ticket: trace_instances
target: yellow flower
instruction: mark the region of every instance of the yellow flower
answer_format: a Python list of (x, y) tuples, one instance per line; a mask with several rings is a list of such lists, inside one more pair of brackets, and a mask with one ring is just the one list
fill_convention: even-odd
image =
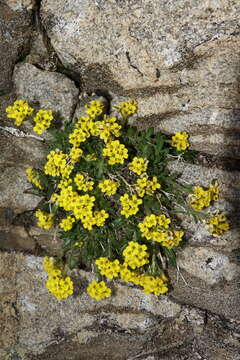
[(227, 219), (224, 213), (220, 213), (220, 214), (214, 216), (210, 218), (207, 222), (208, 229), (212, 234), (214, 236), (222, 236), (228, 229), (229, 231), (229, 225), (227, 221)]
[(125, 259), (125, 263), (133, 269), (135, 269), (149, 263), (148, 256), (149, 258), (149, 253), (145, 250), (147, 250), (147, 246), (145, 245), (141, 245), (136, 242), (132, 241), (130, 241), (127, 246), (123, 251), (123, 255)]
[(141, 275), (139, 282), (139, 285), (143, 287), (143, 289), (142, 291), (146, 294), (150, 294), (152, 293), (158, 296), (167, 292), (168, 290), (167, 284), (166, 282), (166, 278), (164, 275), (159, 277), (155, 277), (147, 275)]
[(127, 117), (131, 115), (132, 115), (137, 112), (138, 108), (137, 103), (137, 101), (132, 99), (132, 100), (127, 101), (123, 102), (120, 102), (118, 105), (114, 106), (116, 109), (120, 111), (120, 112), (123, 117)]
[(124, 194), (124, 195), (120, 197), (121, 206), (122, 206), (121, 214), (125, 216), (127, 218), (131, 216), (136, 214), (139, 210), (139, 205), (142, 204), (142, 199), (137, 198), (137, 196), (132, 194), (131, 199), (128, 194)]
[(54, 224), (54, 216), (53, 214), (49, 214), (44, 212), (40, 210), (37, 210), (35, 213), (35, 215), (38, 219), (37, 225), (42, 228), (47, 230), (52, 228)]
[(68, 277), (63, 278), (61, 273), (61, 275), (55, 276), (50, 275), (46, 283), (46, 287), (51, 294), (59, 300), (66, 298), (73, 294), (73, 284), (72, 280)]
[(42, 190), (43, 188), (43, 187), (40, 180), (39, 175), (36, 171), (31, 168), (27, 168), (29, 169), (26, 169), (27, 179), (29, 182), (33, 184), (38, 188)]
[(87, 181), (87, 180), (83, 174), (78, 173), (74, 178), (74, 181), (77, 186), (78, 190), (81, 190), (85, 192), (93, 190), (94, 182), (92, 181)]
[(111, 165), (118, 164), (122, 164), (124, 163), (124, 159), (127, 159), (128, 157), (128, 151), (126, 147), (117, 140), (113, 141), (112, 141), (106, 144), (105, 148), (103, 150), (103, 155), (109, 157), (108, 163)]
[(144, 158), (138, 157), (134, 157), (131, 163), (128, 164), (129, 169), (139, 175), (140, 175), (147, 170), (148, 162), (148, 160)]
[(90, 117), (94, 119), (95, 118), (99, 116), (103, 113), (104, 109), (104, 105), (101, 101), (97, 100), (93, 100), (91, 101), (85, 105), (86, 112)]
[(83, 153), (82, 149), (76, 147), (72, 147), (70, 152), (69, 155), (70, 159), (71, 157), (71, 162), (74, 164), (75, 163), (80, 159), (83, 154)]
[(35, 125), (33, 129), (33, 131), (37, 132), (38, 134), (42, 134), (42, 132), (50, 127), (53, 119), (52, 111), (50, 110), (39, 110), (35, 116), (34, 119)]
[(62, 220), (59, 225), (64, 231), (68, 231), (71, 230), (75, 221), (75, 218), (70, 216), (68, 216), (68, 217)]
[(188, 141), (189, 135), (185, 132), (178, 132), (173, 136), (172, 137), (171, 146), (176, 147), (178, 151), (182, 151), (187, 149), (190, 145)]
[(16, 100), (13, 105), (14, 106), (8, 106), (6, 109), (7, 117), (15, 119), (15, 124), (16, 126), (20, 126), (22, 123), (27, 117), (28, 116), (32, 114), (33, 110), (28, 104), (27, 101), (23, 100)]
[(158, 183), (157, 178), (156, 176), (153, 176), (152, 180), (148, 180), (148, 175), (144, 174), (137, 179), (136, 185), (135, 183), (134, 185), (136, 190), (139, 196), (142, 197), (146, 194), (145, 193), (149, 195), (153, 195), (157, 189), (161, 188), (161, 185)]
[(121, 130), (121, 125), (120, 125), (116, 122), (117, 118), (113, 117), (112, 118), (107, 115), (104, 115), (103, 121), (99, 121), (94, 124), (96, 124), (98, 129), (97, 134), (100, 138), (104, 140), (105, 144), (106, 143), (112, 140), (113, 140), (114, 137), (118, 137), (121, 135), (120, 128)]
[(87, 291), (89, 295), (93, 298), (97, 300), (101, 300), (103, 299), (111, 296), (111, 289), (107, 287), (105, 282), (103, 281), (98, 282), (94, 281), (92, 282), (91, 282), (87, 288)]
[(214, 201), (218, 201), (219, 197), (219, 186), (217, 182), (218, 181), (213, 181), (212, 186), (211, 184), (207, 190), (206, 188), (206, 190), (201, 187), (197, 186), (194, 187), (194, 193), (189, 196), (190, 200), (190, 205), (194, 210), (199, 211), (206, 207), (210, 206), (211, 202)]
[(119, 185), (119, 183), (111, 180), (106, 179), (100, 182), (99, 182), (98, 186), (101, 190), (102, 192), (107, 194), (109, 196), (114, 195), (116, 192)]
[(50, 175), (54, 177), (56, 176), (66, 178), (68, 178), (74, 167), (73, 165), (68, 164), (69, 156), (61, 151), (59, 150), (53, 150), (47, 155), (47, 159), (48, 159), (44, 167), (44, 172), (46, 175)]
[(101, 275), (105, 276), (109, 279), (112, 279), (118, 276), (121, 268), (119, 261), (119, 260), (110, 261), (108, 258), (104, 257), (99, 257), (95, 262), (96, 265), (99, 270)]

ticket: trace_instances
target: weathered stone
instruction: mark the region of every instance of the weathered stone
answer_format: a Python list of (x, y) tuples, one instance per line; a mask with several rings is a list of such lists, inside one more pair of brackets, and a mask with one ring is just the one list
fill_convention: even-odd
[(8, 207), (16, 214), (29, 210), (33, 210), (38, 204), (41, 197), (31, 194), (24, 192), (32, 186), (27, 182), (25, 171), (21, 168), (17, 167), (7, 167), (0, 165), (1, 176), (0, 179), (0, 207)]
[(0, 51), (1, 55), (0, 64), (0, 95), (9, 92), (12, 86), (12, 71), (15, 63), (27, 53), (32, 30), (32, 8), (35, 2), (32, 0), (21, 1), (17, 0), (5, 0), (0, 2)]
[(186, 232), (188, 238), (192, 244), (207, 245), (211, 244), (220, 248), (221, 247), (226, 252), (230, 252), (235, 249), (239, 249), (239, 234), (240, 224), (238, 215), (239, 209), (239, 197), (240, 179), (238, 171), (231, 171), (220, 170), (215, 167), (208, 168), (200, 165), (194, 165), (179, 161), (174, 161), (169, 164), (169, 169), (180, 174), (179, 182), (183, 184), (189, 184), (208, 187), (213, 179), (217, 179), (220, 187), (220, 199), (218, 202), (214, 202), (210, 207), (204, 210), (205, 213), (212, 214), (215, 212), (222, 212), (226, 213), (230, 226), (230, 230), (220, 237), (214, 237), (207, 229), (206, 225), (201, 221), (195, 223), (192, 218), (184, 215), (179, 216), (182, 222), (181, 225)]
[[(15, 261), (14, 266), (18, 269), (19, 273), (14, 275), (16, 283), (17, 301), (17, 310), (21, 319), (19, 326), (18, 339), (18, 345), (27, 349), (33, 353), (39, 353), (58, 336), (66, 336), (82, 329), (87, 329), (97, 322), (101, 327), (105, 321), (110, 313), (110, 323), (121, 328), (131, 330), (139, 328), (143, 330), (153, 326), (157, 322), (151, 314), (167, 317), (177, 316), (181, 308), (177, 303), (174, 308), (174, 303), (169, 300), (165, 301), (165, 297), (155, 297), (155, 302), (150, 296), (142, 294), (138, 290), (129, 288), (129, 294), (126, 286), (116, 285), (117, 292), (113, 298), (104, 300), (100, 302), (90, 298), (85, 291), (81, 294), (82, 290), (74, 296), (60, 302), (55, 299), (49, 294), (44, 285), (46, 279), (46, 275), (42, 269), (42, 259), (31, 256), (13, 255), (8, 256)], [(79, 283), (85, 282), (84, 278), (92, 279), (92, 275), (82, 271), (78, 276), (80, 275)], [(111, 312), (112, 307), (115, 309), (128, 309), (127, 314)], [(37, 335), (31, 331), (33, 327), (38, 331)], [(133, 304), (132, 300), (135, 298), (139, 298)], [(7, 259), (7, 255), (0, 254), (0, 259), (3, 255)], [(110, 310), (106, 314), (107, 307)], [(125, 297), (128, 298), (126, 302)]]
[[(181, 310), (175, 313), (174, 318), (161, 320), (158, 316), (159, 311), (154, 307), (149, 310), (138, 307), (126, 305), (125, 301), (115, 301), (121, 294), (118, 290), (124, 286), (115, 284), (117, 291), (113, 298), (98, 302), (79, 292), (69, 299), (57, 301), (49, 294), (44, 286), (46, 275), (42, 269), (42, 259), (36, 257), (13, 253), (8, 254), (0, 253), (0, 282), (1, 306), (4, 311), (0, 311), (1, 323), (0, 342), (2, 351), (6, 351), (8, 357), (13, 356), (24, 359), (30, 359), (34, 360), (47, 358), (51, 360), (64, 360), (67, 352), (69, 358), (77, 359), (81, 353), (81, 359), (89, 359), (98, 360), (101, 353), (101, 358), (119, 360), (152, 357), (156, 358), (178, 360), (184, 355), (183, 359), (195, 359), (195, 353), (203, 353), (206, 359), (216, 359), (219, 352), (219, 340), (222, 345), (220, 354), (226, 354), (226, 359), (236, 360), (239, 347), (236, 342), (238, 325), (236, 321), (230, 322), (220, 317), (219, 319), (201, 310), (187, 306), (181, 306)], [(94, 277), (91, 273), (73, 271), (73, 277), (80, 276), (79, 281), (84, 283), (84, 278), (90, 280)], [(162, 301), (160, 297), (156, 297), (156, 305)], [(130, 293), (135, 289), (129, 288)]]
[(0, 198), (0, 207), (11, 209), (15, 214), (34, 209), (41, 199), (36, 195), (25, 193), (26, 190), (31, 188), (31, 184), (28, 183), (25, 171), (27, 167), (34, 167), (39, 168), (43, 163), (43, 159), (45, 158), (46, 150), (41, 142), (30, 138), (22, 138), (13, 136), (4, 131), (2, 131), (0, 135), (0, 142), (1, 152), (0, 167), (1, 171), (0, 180), (0, 187), (1, 191)]
[[(0, 165), (1, 172), (0, 179), (0, 186), (1, 190), (0, 201), (0, 208), (9, 209), (7, 211), (12, 213), (12, 218), (17, 214), (25, 211), (34, 209), (40, 201), (40, 197), (24, 192), (28, 189), (32, 186), (27, 181), (25, 170), (26, 168), (31, 167), (39, 168), (43, 163), (43, 159), (45, 158), (46, 150), (41, 142), (31, 138), (24, 138), (12, 136), (6, 131), (4, 126), (1, 130), (0, 139), (1, 154)], [(12, 239), (15, 237), (16, 231), (11, 232), (9, 229), (9, 235), (12, 234)], [(9, 126), (8, 129), (12, 129)]]
[(59, 255), (61, 248), (62, 244), (62, 240), (59, 239), (56, 229), (45, 230), (39, 227), (35, 226), (31, 226), (29, 230), (29, 235), (31, 235), (35, 240), (40, 247), (42, 249), (53, 256), (58, 255)]
[[(47, 150), (43, 143), (32, 138), (12, 136), (3, 126), (3, 129), (0, 129), (0, 144), (1, 152), (0, 165), (5, 167), (12, 166), (16, 166), (25, 168), (30, 167), (40, 168), (43, 164), (46, 158)], [(11, 125), (6, 128), (11, 128)]]
[(33, 10), (36, 4), (36, 1), (34, 0), (3, 0), (12, 10), (17, 11), (25, 10), (30, 11), (28, 10)]
[(1, 257), (0, 266), (0, 325), (0, 348), (5, 349), (13, 347), (17, 343), (18, 321), (18, 315), (16, 311), (16, 302), (17, 294), (15, 284), (16, 286), (16, 272), (18, 268), (14, 253), (10, 254), (6, 254), (0, 253), (0, 259)]
[(136, 314), (138, 313), (132, 314), (127, 312), (125, 313), (121, 313), (116, 315), (116, 321), (119, 326), (123, 329), (127, 329), (131, 330), (132, 329), (143, 330), (153, 326), (157, 324), (157, 319), (148, 315), (142, 313)]
[(33, 65), (28, 63), (20, 63), (15, 66), (13, 78), (18, 97), (23, 98), (31, 102), (38, 104), (41, 108), (53, 110), (56, 115), (56, 119), (60, 116), (61, 119), (67, 120), (71, 119), (78, 100), (78, 90), (73, 82), (63, 74), (40, 70)]
[(0, 249), (3, 250), (12, 250), (33, 251), (35, 248), (35, 243), (34, 239), (29, 236), (23, 226), (13, 226), (1, 227), (0, 225)]
[(65, 66), (81, 74), (82, 84), (88, 90), (109, 90), (116, 94), (123, 94), (136, 98), (139, 103), (139, 121), (145, 126), (153, 125), (163, 132), (171, 134), (176, 131), (188, 131), (191, 135), (191, 143), (194, 148), (209, 153), (239, 158), (240, 149), (239, 134), (239, 99), (238, 82), (239, 44), (238, 21), (240, 10), (238, 1), (211, 3), (207, 0), (199, 2), (186, 2), (185, 0), (156, 3), (145, 0), (120, 2), (115, 0), (94, 2), (87, 0), (78, 1), (74, 0), (43, 0), (41, 8), (41, 18), (53, 46)]
[(178, 265), (192, 275), (198, 277), (206, 282), (211, 285), (215, 284), (225, 279), (228, 281), (235, 279), (240, 275), (240, 267), (230, 262), (228, 257), (225, 255), (212, 250), (213, 249), (205, 247), (203, 248), (199, 247), (197, 248), (189, 246), (180, 253), (178, 257)]
[(239, 314), (240, 302), (239, 280), (238, 277), (235, 281), (227, 282), (223, 281), (211, 286), (199, 278), (195, 277), (181, 269), (177, 273), (174, 269), (170, 269), (169, 274), (171, 279), (171, 283), (173, 287), (171, 294), (172, 299), (181, 303), (187, 304), (201, 308), (223, 316), (227, 318), (231, 318), (240, 320)]

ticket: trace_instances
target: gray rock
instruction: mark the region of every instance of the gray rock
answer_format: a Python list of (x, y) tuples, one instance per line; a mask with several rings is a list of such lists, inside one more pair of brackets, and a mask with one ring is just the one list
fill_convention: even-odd
[[(158, 359), (198, 359), (195, 354), (204, 354), (206, 359), (224, 359), (224, 357), (216, 357), (225, 354), (228, 360), (237, 360), (238, 349), (237, 336), (238, 323), (209, 314), (206, 309), (202, 310), (190, 306), (182, 305), (172, 318), (161, 320), (157, 307), (142, 308), (136, 303), (127, 305), (123, 298), (116, 303), (117, 298), (130, 295), (134, 289), (116, 284), (117, 292), (113, 298), (98, 302), (79, 292), (72, 297), (58, 302), (49, 294), (44, 286), (46, 275), (42, 269), (42, 259), (37, 257), (19, 254), (13, 253), (0, 253), (0, 292), (1, 296), (0, 329), (0, 343), (3, 355), (9, 356), (14, 354), (20, 358), (25, 359), (31, 358), (38, 359), (64, 360), (67, 352), (69, 359), (80, 355), (84, 359), (90, 358), (94, 360), (101, 358), (120, 360), (152, 357)], [(84, 283), (86, 279), (90, 280), (94, 278), (90, 273), (74, 271), (72, 275), (77, 282)], [(161, 297), (156, 297), (155, 307), (162, 302)], [(219, 342), (223, 346), (219, 350)], [(129, 290), (121, 291), (122, 287)], [(216, 305), (213, 300), (212, 306)]]
[(30, 43), (31, 33), (33, 29), (32, 24), (32, 9), (35, 2), (34, 0), (26, 0), (22, 1), (16, 0), (3, 0), (0, 5), (0, 51), (1, 55), (0, 64), (0, 95), (10, 92), (12, 85), (12, 73), (15, 63), (22, 57), (26, 56)]
[(28, 63), (21, 63), (15, 66), (13, 78), (17, 94), (19, 98), (22, 98), (34, 103), (38, 104), (41, 108), (46, 109), (53, 110), (57, 116), (54, 117), (70, 121), (77, 103), (79, 90), (75, 86), (74, 82), (69, 79), (63, 74), (40, 70), (33, 65)]
[(21, 11), (26, 10), (28, 11), (33, 10), (36, 4), (36, 1), (34, 0), (3, 0), (12, 10), (17, 11)]
[(239, 106), (238, 79), (239, 47), (240, 39), (238, 31), (240, 6), (237, 0), (229, 2), (221, 1), (211, 3), (207, 0), (201, 1), (164, 1), (153, 3), (147, 0), (121, 2), (114, 0), (110, 1), (68, 0), (43, 0), (41, 8), (41, 19), (54, 48), (65, 66), (81, 75), (82, 85), (85, 89), (93, 91), (99, 89), (136, 98), (139, 103), (139, 123), (145, 126), (154, 126), (165, 133), (172, 134), (177, 131), (188, 131), (191, 136), (191, 143), (194, 148), (212, 154), (239, 158)]
[(28, 138), (22, 138), (13, 136), (4, 131), (2, 131), (0, 135), (1, 158), (0, 161), (0, 208), (9, 208), (15, 215), (25, 211), (34, 209), (38, 204), (40, 200), (40, 197), (30, 194), (24, 192), (32, 186), (27, 181), (26, 173), (25, 172), (26, 168), (31, 167), (40, 168), (44, 162), (46, 151), (42, 143), (34, 139)]
[(216, 212), (224, 212), (227, 216), (230, 228), (222, 237), (213, 237), (207, 229), (206, 225), (201, 221), (194, 223), (193, 218), (183, 215), (178, 215), (182, 222), (181, 225), (186, 232), (186, 235), (191, 243), (197, 245), (212, 245), (223, 249), (226, 253), (239, 248), (239, 234), (240, 224), (238, 215), (239, 209), (239, 197), (240, 179), (238, 171), (232, 171), (221, 170), (213, 166), (209, 168), (199, 165), (188, 164), (188, 163), (181, 161), (174, 161), (168, 164), (170, 171), (180, 174), (178, 181), (183, 184), (190, 184), (200, 186), (208, 187), (213, 179), (217, 179), (218, 181), (220, 190), (219, 201), (214, 203), (209, 207), (203, 210), (202, 212), (210, 215)]
[[(32, 256), (26, 256), (14, 254), (5, 255), (0, 253), (0, 258), (3, 258), (5, 262), (0, 262), (1, 265), (13, 261), (18, 273), (12, 274), (15, 278), (17, 286), (15, 290), (18, 294), (17, 299), (17, 308), (21, 318), (18, 330), (18, 345), (36, 354), (41, 352), (55, 340), (58, 329), (65, 335), (87, 330), (97, 322), (101, 327), (105, 320), (109, 318), (108, 324), (112, 324), (126, 330), (147, 329), (156, 324), (155, 316), (160, 315), (167, 318), (176, 316), (181, 310), (180, 305), (176, 304), (165, 296), (159, 297), (141, 294), (139, 290), (116, 284), (116, 294), (111, 298), (99, 302), (91, 298), (84, 292), (80, 291), (74, 296), (64, 300), (58, 301), (52, 297), (45, 287), (46, 274), (42, 269), (42, 259)], [(86, 278), (89, 281), (93, 278), (91, 274), (81, 271), (75, 273), (74, 277), (78, 276), (77, 282), (85, 284)], [(118, 313), (116, 309), (127, 309), (126, 313), (122, 312)], [(37, 331), (37, 337), (32, 330), (33, 326)]]
[(13, 226), (9, 225), (11, 226), (0, 226), (0, 249), (3, 250), (11, 250), (30, 251), (34, 251), (35, 247), (35, 242), (33, 238), (29, 236), (23, 226)]
[(1, 175), (0, 180), (0, 208), (8, 207), (16, 214), (26, 211), (35, 209), (40, 201), (40, 197), (35, 195), (24, 192), (29, 189), (30, 189), (31, 185), (27, 181), (25, 172), (22, 168), (14, 166), (5, 168), (4, 166), (0, 166)]
[(181, 252), (178, 258), (178, 263), (179, 267), (183, 269), (192, 275), (197, 277), (203, 280), (210, 285), (215, 284), (225, 279), (229, 281), (236, 279), (240, 274), (240, 267), (235, 264), (230, 262), (229, 258), (225, 255), (217, 252), (208, 247), (202, 248), (201, 247), (195, 248), (189, 246)]

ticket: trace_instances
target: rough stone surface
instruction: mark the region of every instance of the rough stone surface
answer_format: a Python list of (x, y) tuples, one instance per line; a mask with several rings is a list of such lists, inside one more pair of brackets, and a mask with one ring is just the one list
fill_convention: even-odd
[(172, 299), (181, 303), (198, 307), (225, 317), (229, 319), (230, 318), (240, 320), (239, 314), (240, 304), (239, 276), (236, 280), (230, 282), (222, 281), (217, 284), (211, 286), (199, 278), (193, 276), (187, 272), (181, 269), (177, 272), (170, 268), (169, 274), (171, 278), (171, 282), (173, 289), (171, 293)]
[(30, 252), (34, 251), (35, 247), (35, 243), (33, 238), (29, 236), (23, 226), (11, 226), (11, 225), (6, 227), (0, 226), (0, 249), (3, 250), (17, 250)]
[(33, 10), (36, 4), (36, 1), (34, 0), (5, 0), (2, 2), (5, 2), (12, 10), (17, 11), (25, 10), (30, 11), (28, 10)]
[[(162, 0), (158, 2), (147, 0), (41, 0), (2, 0), (0, 6), (0, 150), (0, 360), (67, 360), (100, 360), (240, 360), (240, 353), (239, 230), (239, 165), (240, 143), (239, 70), (240, 42), (239, 29), (240, 3), (236, 0), (218, 0), (210, 1)], [(136, 287), (114, 282), (112, 298), (98, 302), (86, 295), (85, 288), (94, 275), (83, 271), (72, 272), (76, 290), (73, 297), (57, 302), (45, 289), (46, 274), (42, 271), (41, 258), (22, 254), (57, 254), (60, 244), (54, 231), (44, 231), (33, 226), (32, 210), (38, 205), (39, 198), (24, 192), (30, 187), (26, 180), (25, 171), (27, 167), (40, 167), (43, 163), (46, 151), (42, 142), (14, 131), (13, 120), (5, 118), (4, 109), (17, 97), (25, 98), (35, 105), (54, 110), (59, 120), (77, 118), (82, 114), (83, 105), (91, 95), (105, 97), (110, 108), (118, 101), (129, 97), (136, 98), (139, 104), (139, 114), (131, 120), (143, 128), (151, 126), (169, 135), (177, 131), (190, 132), (191, 147), (203, 151), (202, 158), (206, 166), (186, 164), (180, 161), (172, 164), (171, 169), (181, 173), (180, 182), (208, 186), (212, 178), (218, 178), (221, 190), (220, 201), (205, 210), (210, 213), (216, 210), (227, 212), (231, 229), (221, 238), (213, 237), (201, 223), (195, 224), (184, 216), (181, 223), (190, 243), (188, 247), (179, 251), (178, 269), (167, 268), (171, 281), (170, 293), (159, 297), (142, 294)], [(32, 136), (30, 124), (26, 122), (21, 129)], [(12, 88), (12, 72), (15, 64), (14, 79), (16, 95)], [(83, 90), (79, 102), (77, 85)], [(235, 171), (218, 170), (219, 164), (222, 169), (231, 168)], [(15, 254), (12, 249), (21, 250)]]
[(29, 235), (33, 238), (34, 238), (38, 246), (47, 253), (54, 256), (59, 254), (59, 253), (61, 249), (62, 242), (59, 238), (56, 229), (45, 230), (37, 226), (30, 226), (29, 231)]
[[(122, 296), (131, 296), (132, 291), (136, 294), (135, 289), (130, 288), (128, 293), (120, 292), (123, 285), (117, 285), (117, 292), (114, 296), (113, 300), (107, 299), (101, 302), (94, 301), (80, 291), (71, 298), (61, 301), (56, 301), (47, 291), (44, 286), (46, 275), (42, 270), (42, 258), (13, 253), (0, 253), (0, 305), (1, 309), (0, 336), (1, 355), (5, 359), (16, 358), (26, 360), (48, 359), (53, 360), (65, 360), (68, 353), (68, 359), (78, 360), (81, 353), (81, 359), (86, 360), (90, 358), (96, 360), (100, 358), (121, 360), (150, 359), (170, 359), (174, 360), (185, 359), (215, 359), (239, 360), (239, 329), (240, 323), (235, 320), (227, 320), (200, 309), (185, 305), (179, 306), (179, 310), (174, 312), (173, 317), (163, 317), (157, 308), (165, 297), (156, 297), (155, 306), (150, 309), (131, 303), (127, 304)], [(92, 279), (92, 275), (82, 271), (80, 273), (75, 271), (73, 277), (80, 276), (80, 282), (84, 284), (84, 279)], [(118, 298), (118, 303), (114, 302)]]
[(61, 116), (61, 119), (70, 120), (72, 116), (78, 100), (78, 90), (72, 81), (63, 74), (40, 70), (33, 65), (28, 63), (21, 63), (15, 66), (13, 78), (17, 94), (19, 98), (23, 98), (36, 104), (45, 109), (50, 109), (54, 111), (57, 117)]
[(31, 187), (27, 180), (25, 172), (26, 168), (30, 167), (34, 167), (38, 168), (43, 162), (46, 151), (42, 143), (34, 139), (28, 138), (21, 138), (15, 137), (2, 130), (0, 136), (1, 155), (0, 164), (0, 208), (10, 208), (15, 214), (34, 209), (41, 199), (38, 196), (24, 192)]
[(117, 1), (63, 0), (43, 0), (41, 8), (42, 22), (53, 46), (64, 65), (81, 76), (83, 87), (90, 90), (102, 89), (137, 98), (139, 105), (139, 117), (144, 126), (154, 125), (160, 130), (170, 134), (176, 131), (188, 131), (191, 135), (191, 142), (195, 149), (215, 154), (239, 158), (239, 84), (239, 24), (240, 6), (238, 0), (210, 2), (207, 0), (199, 2), (195, 1), (188, 2), (184, 0), (153, 2), (147, 0), (137, 1)]
[(32, 29), (32, 7), (35, 1), (28, 0), (24, 1), (14, 0), (5, 0), (0, 2), (0, 51), (1, 55), (0, 64), (0, 95), (10, 92), (12, 85), (12, 73), (15, 63), (26, 55), (29, 48)]
[(39, 196), (34, 195), (24, 192), (31, 187), (27, 181), (25, 172), (22, 168), (10, 167), (1, 169), (0, 188), (1, 193), (0, 198), (0, 207), (7, 207), (11, 209), (16, 214), (26, 211), (31, 210), (36, 208), (40, 200)]
[(189, 246), (181, 252), (180, 256), (178, 258), (178, 265), (189, 273), (203, 280), (211, 285), (215, 284), (225, 279), (229, 281), (233, 280), (240, 276), (240, 267), (235, 264), (230, 262), (228, 257), (211, 249), (206, 247), (202, 248), (201, 247), (195, 248)]

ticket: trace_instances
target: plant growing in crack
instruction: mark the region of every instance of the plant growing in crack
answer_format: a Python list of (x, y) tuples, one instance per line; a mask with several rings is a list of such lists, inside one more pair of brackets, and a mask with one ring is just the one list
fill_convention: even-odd
[(123, 101), (113, 107), (118, 116), (113, 116), (111, 111), (107, 114), (105, 104), (95, 99), (85, 105), (86, 114), (73, 123), (65, 123), (62, 130), (51, 128), (53, 117), (52, 110), (43, 110), (35, 111), (25, 100), (18, 100), (6, 109), (8, 117), (15, 119), (15, 124), (19, 126), (27, 119), (33, 119), (35, 124), (33, 130), (39, 134), (48, 129), (52, 136), (51, 140), (46, 141), (50, 150), (43, 170), (31, 169), (26, 170), (28, 180), (32, 185), (34, 192), (43, 197), (35, 214), (40, 227), (47, 230), (56, 227), (62, 240), (61, 253), (55, 258), (44, 258), (44, 268), (48, 275), (46, 287), (57, 299), (68, 298), (74, 291), (74, 284), (70, 277), (72, 269), (82, 267), (94, 270), (98, 281), (91, 282), (87, 288), (88, 295), (98, 300), (110, 297), (112, 291), (108, 284), (118, 278), (125, 282), (135, 284), (146, 294), (160, 295), (168, 291), (170, 282), (167, 272), (168, 263), (177, 266), (175, 249), (186, 244), (185, 232), (181, 229), (178, 214), (191, 215), (196, 222), (203, 218), (213, 236), (221, 236), (229, 227), (225, 214), (215, 214), (211, 217), (200, 211), (219, 199), (219, 187), (217, 182), (213, 181), (208, 188), (179, 183), (176, 174), (170, 173), (167, 164), (175, 158), (190, 159), (194, 153), (189, 149), (189, 135), (185, 132), (176, 133), (171, 139), (159, 132), (154, 133), (153, 127), (143, 131), (129, 125), (128, 119), (139, 110), (136, 100)]

